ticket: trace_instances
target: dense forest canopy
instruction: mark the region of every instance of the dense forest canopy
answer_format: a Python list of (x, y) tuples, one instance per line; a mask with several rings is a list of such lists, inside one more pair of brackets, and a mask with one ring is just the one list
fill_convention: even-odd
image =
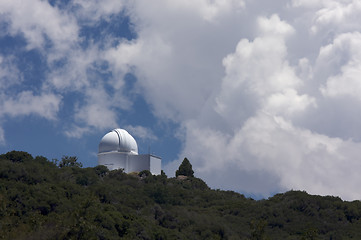
[(210, 189), (203, 180), (194, 177), (169, 178), (163, 173), (158, 176), (153, 176), (148, 171), (126, 174), (119, 170), (109, 171), (104, 165), (91, 168), (82, 168), (76, 157), (63, 157), (60, 162), (52, 161), (40, 156), (34, 158), (28, 152), (14, 151), (0, 155), (0, 239), (7, 239), (213, 239), (361, 239), (361, 205), (360, 201), (346, 202), (337, 197), (325, 196), (313, 196), (301, 191), (292, 191), (282, 194), (278, 194), (266, 200), (255, 201), (235, 192)]

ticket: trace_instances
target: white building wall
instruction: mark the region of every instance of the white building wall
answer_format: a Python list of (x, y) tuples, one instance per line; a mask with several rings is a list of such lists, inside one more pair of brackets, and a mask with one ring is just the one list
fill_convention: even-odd
[(109, 170), (122, 169), (125, 171), (127, 170), (127, 160), (128, 154), (126, 154), (118, 152), (109, 152), (107, 153), (102, 153), (98, 154), (98, 164), (106, 166)]
[(161, 175), (161, 158), (149, 154), (135, 155), (118, 152), (109, 152), (107, 153), (98, 153), (98, 164), (106, 166), (110, 170), (120, 169), (124, 169), (124, 172), (128, 173), (133, 172), (140, 172), (144, 170), (148, 170), (154, 175)]
[(161, 173), (161, 158), (151, 155), (149, 155), (150, 169), (149, 171), (154, 175), (160, 175)]
[(139, 172), (145, 170), (149, 170), (150, 168), (150, 164), (149, 157), (146, 155), (130, 155), (128, 161), (128, 165), (129, 167), (127, 172)]

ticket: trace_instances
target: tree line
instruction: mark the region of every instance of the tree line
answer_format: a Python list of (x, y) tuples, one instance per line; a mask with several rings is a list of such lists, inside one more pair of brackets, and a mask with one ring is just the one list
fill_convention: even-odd
[(34, 157), (28, 153), (20, 151), (13, 151), (0, 155), (0, 239), (160, 239), (300, 239), (361, 239), (361, 201), (346, 202), (337, 197), (329, 196), (324, 197), (311, 195), (301, 191), (292, 191), (276, 195), (271, 198), (257, 201), (235, 192), (210, 189), (204, 181), (195, 177), (189, 160), (185, 159), (175, 174), (178, 177), (168, 177), (163, 173), (155, 177), (148, 171), (127, 174), (120, 170), (109, 171), (104, 165), (91, 168), (83, 168), (76, 157), (64, 157), (59, 161), (49, 160), (41, 156)]

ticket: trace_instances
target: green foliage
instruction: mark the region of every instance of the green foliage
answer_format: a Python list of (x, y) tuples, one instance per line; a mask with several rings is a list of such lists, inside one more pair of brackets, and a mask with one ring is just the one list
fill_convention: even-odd
[(250, 224), (251, 230), (251, 239), (254, 240), (262, 240), (266, 239), (265, 234), (265, 228), (268, 226), (267, 221), (263, 220), (259, 220), (259, 221), (252, 220)]
[(82, 167), (82, 163), (76, 161), (78, 160), (76, 156), (63, 156), (61, 162), (60, 160), (59, 166), (60, 168), (65, 167)]
[(179, 167), (179, 168), (176, 172), (176, 177), (179, 177), (177, 176), (182, 175), (190, 177), (194, 177), (194, 171), (192, 170), (192, 166), (188, 159), (186, 158), (184, 158), (184, 159), (180, 166)]
[(5, 154), (0, 155), (0, 159), (4, 159), (9, 160), (13, 162), (22, 162), (26, 161), (33, 160), (33, 158), (29, 153), (22, 151), (12, 151)]
[(150, 171), (148, 170), (144, 170), (140, 172), (139, 172), (138, 176), (145, 178), (143, 177), (148, 177), (152, 175)]
[(13, 151), (9, 153), (0, 155), (0, 239), (151, 239), (281, 239), (290, 240), (313, 239), (361, 239), (361, 201), (346, 202), (337, 197), (328, 196), (324, 197), (310, 195), (305, 192), (293, 191), (276, 195), (266, 200), (255, 201), (235, 192), (210, 189), (202, 179), (191, 177), (185, 179), (167, 178), (165, 174), (155, 176), (146, 171), (136, 175), (127, 174), (120, 170), (109, 171), (104, 165), (91, 168), (81, 168), (72, 161), (60, 167), (41, 156), (33, 158), (29, 153)]
[(109, 171), (107, 167), (103, 165), (99, 165), (95, 167), (94, 166), (94, 170), (97, 175), (101, 177), (104, 177)]

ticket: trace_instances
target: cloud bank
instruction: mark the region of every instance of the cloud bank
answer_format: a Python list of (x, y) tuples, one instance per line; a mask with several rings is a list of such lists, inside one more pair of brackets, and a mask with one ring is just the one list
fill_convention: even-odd
[[(353, 169), (361, 169), (357, 157), (360, 152), (359, 125), (355, 120), (351, 125), (339, 124), (347, 118), (357, 119), (359, 115), (354, 109), (360, 107), (357, 78), (359, 69), (358, 43), (359, 27), (351, 23), (359, 12), (356, 2), (347, 1), (343, 3), (324, 1), (291, 1), (286, 4), (278, 3), (279, 12), (269, 12), (262, 8), (262, 0), (255, 4), (237, 3), (237, 7), (222, 9), (211, 19), (194, 10), (195, 6), (171, 4), (163, 6), (164, 14), (147, 10), (142, 0), (133, 5), (134, 22), (138, 27), (138, 38), (131, 43), (124, 43), (118, 46), (120, 53), (132, 50), (131, 63), (137, 68), (136, 74), (149, 102), (155, 107), (155, 114), (160, 117), (169, 118), (180, 123), (185, 133), (183, 150), (179, 157), (186, 156), (191, 159), (197, 174), (214, 187), (225, 188), (267, 196), (280, 190), (301, 189), (317, 194), (339, 195), (347, 199), (361, 198), (356, 189), (361, 179)], [(166, 166), (170, 174), (175, 169), (179, 161)], [(350, 102), (354, 107), (346, 107)]]
[[(3, 36), (22, 38), (21, 51), (10, 54), (5, 51), (0, 52), (0, 122), (13, 117), (32, 114), (54, 121), (66, 107), (71, 114), (63, 130), (67, 136), (80, 138), (94, 129), (101, 130), (113, 127), (133, 108), (134, 96), (142, 96), (158, 121), (171, 121), (179, 126), (178, 133), (183, 143), (179, 158), (163, 166), (171, 176), (183, 157), (189, 157), (197, 175), (215, 188), (230, 189), (266, 197), (276, 192), (299, 188), (315, 194), (338, 195), (345, 199), (360, 199), (361, 195), (358, 191), (361, 147), (360, 101), (361, 37), (359, 25), (361, 6), (357, 1), (318, 1), (298, 0), (265, 2), (241, 0), (223, 1), (174, 1), (154, 0), (151, 5), (146, 1), (74, 1), (67, 4), (57, 1), (30, 0), (25, 4), (20, 1), (5, 1), (0, 4)], [(28, 80), (16, 60), (29, 51), (42, 59), (45, 69), (41, 78), (33, 81), (40, 86), (36, 89), (21, 89)], [(127, 38), (102, 28), (103, 24), (114, 27), (126, 18), (129, 19), (129, 26), (135, 36)], [(154, 132), (142, 126), (128, 126), (141, 138), (157, 139)], [(126, 74), (132, 74), (137, 78), (130, 89)], [(5, 142), (4, 130), (0, 128), (0, 141)]]

